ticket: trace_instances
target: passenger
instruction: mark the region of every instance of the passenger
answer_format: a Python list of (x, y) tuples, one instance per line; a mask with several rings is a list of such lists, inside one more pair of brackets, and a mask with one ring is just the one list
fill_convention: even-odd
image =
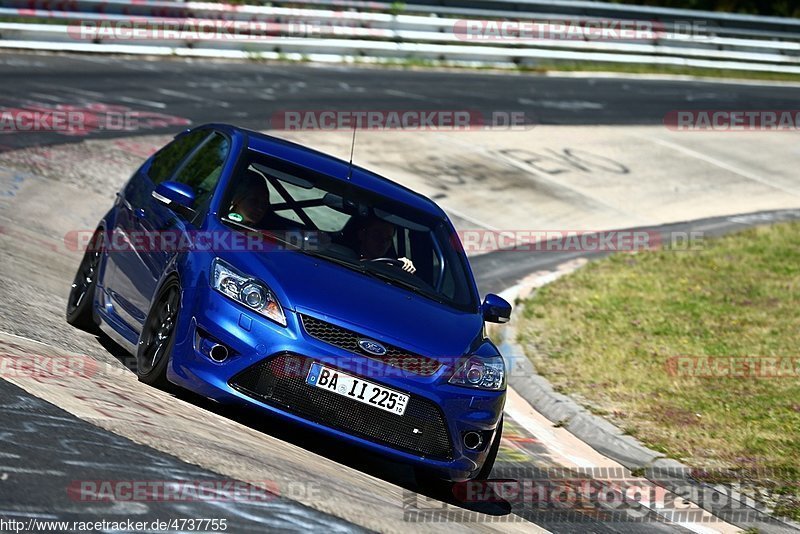
[(264, 221), (270, 210), (270, 192), (265, 178), (257, 172), (248, 169), (235, 187), (228, 212), (227, 218), (251, 227), (262, 229)]

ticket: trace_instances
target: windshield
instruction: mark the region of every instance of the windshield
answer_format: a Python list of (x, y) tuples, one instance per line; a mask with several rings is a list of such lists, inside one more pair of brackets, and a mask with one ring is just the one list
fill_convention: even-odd
[(267, 231), (296, 250), (332, 261), (369, 276), (375, 277), (426, 297), (461, 309), (472, 310), (477, 308), (475, 288), (467, 273), (466, 261), (457, 236), (445, 220), (357, 187), (347, 182), (329, 177), (250, 150), (228, 186), (220, 212), (221, 220), (238, 227)]

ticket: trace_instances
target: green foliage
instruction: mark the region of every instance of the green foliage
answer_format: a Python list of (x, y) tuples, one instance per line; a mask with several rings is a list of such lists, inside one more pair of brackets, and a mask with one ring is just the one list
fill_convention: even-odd
[(759, 15), (789, 17), (800, 17), (800, 4), (792, 0), (661, 0), (611, 0), (615, 3), (653, 6), (688, 9), (739, 13)]
[[(795, 482), (763, 481), (776, 495), (774, 505), (786, 514), (800, 519), (800, 487), (796, 484), (800, 453), (800, 230), (799, 222), (757, 228), (716, 240), (705, 240), (703, 250), (665, 250), (616, 255), (593, 263), (537, 292), (523, 304), (519, 338), (538, 371), (549, 379), (557, 390), (572, 394), (651, 447), (698, 468), (752, 469), (756, 468), (792, 472)], [(772, 358), (791, 363), (788, 375), (709, 375), (702, 362), (726, 365), (749, 358)], [(694, 367), (676, 367), (676, 362), (690, 362)], [(787, 492), (777, 492), (775, 487), (793, 488)]]

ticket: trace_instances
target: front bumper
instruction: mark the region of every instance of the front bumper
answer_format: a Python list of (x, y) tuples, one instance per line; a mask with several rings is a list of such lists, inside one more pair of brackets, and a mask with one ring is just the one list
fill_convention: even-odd
[[(168, 371), (169, 380), (187, 389), (220, 402), (252, 406), (401, 462), (424, 468), (444, 478), (459, 481), (474, 477), (484, 461), (505, 401), (505, 392), (474, 390), (447, 384), (451, 370), (446, 365), (430, 377), (414, 374), (312, 338), (303, 329), (297, 313), (286, 309), (287, 327), (282, 327), (252, 312), (210, 289), (204, 288), (185, 294), (180, 323), (184, 326), (173, 350), (172, 363)], [(348, 399), (314, 388), (313, 395), (303, 389), (307, 367), (313, 360), (342, 371), (408, 394), (412, 397), (405, 415), (399, 416)], [(292, 401), (287, 402), (286, 392), (278, 397), (263, 394), (254, 387), (243, 387), (242, 377), (289, 355), (304, 363), (295, 369), (294, 376), (278, 376), (276, 382), (291, 381)], [(225, 345), (231, 355), (223, 362), (215, 362), (206, 354), (204, 340)], [(479, 432), (487, 438), (478, 450), (470, 450), (463, 445), (462, 435), (470, 431)], [(304, 314), (323, 319), (320, 314), (310, 310), (297, 310)], [(436, 447), (419, 447), (420, 443), (436, 441)], [(340, 400), (352, 402), (360, 406), (341, 404)], [(345, 412), (362, 411), (344, 418)], [(355, 330), (352, 325), (338, 325)]]

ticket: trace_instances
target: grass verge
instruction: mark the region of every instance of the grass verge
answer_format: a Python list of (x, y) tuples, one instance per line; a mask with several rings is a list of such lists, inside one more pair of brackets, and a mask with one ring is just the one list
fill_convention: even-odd
[(785, 73), (765, 71), (751, 71), (724, 69), (719, 69), (652, 64), (591, 62), (561, 62), (552, 64), (545, 63), (532, 67), (520, 67), (521, 71), (544, 72), (610, 72), (628, 74), (643, 74), (689, 76), (708, 78), (797, 82), (800, 81), (800, 74)]
[(800, 520), (800, 290), (800, 222), (752, 229), (716, 240), (706, 240), (702, 251), (654, 251), (616, 255), (590, 265), (543, 288), (523, 303), (518, 338), (536, 367), (559, 391), (567, 393), (654, 449), (700, 470), (710, 482), (744, 478), (768, 492), (767, 501), (780, 514)]
[(480, 71), (484, 70), (503, 71), (537, 74), (568, 72), (635, 74), (646, 75), (690, 76), (698, 78), (713, 78), (734, 80), (789, 82), (800, 82), (800, 74), (765, 71), (756, 71), (704, 68), (654, 64), (595, 62), (579, 62), (571, 61), (527, 63), (519, 64), (512, 68), (489, 64), (482, 66), (466, 66), (460, 62), (412, 57), (381, 59), (375, 62), (370, 62), (371, 65), (414, 68), (451, 68), (459, 70), (467, 70)]

